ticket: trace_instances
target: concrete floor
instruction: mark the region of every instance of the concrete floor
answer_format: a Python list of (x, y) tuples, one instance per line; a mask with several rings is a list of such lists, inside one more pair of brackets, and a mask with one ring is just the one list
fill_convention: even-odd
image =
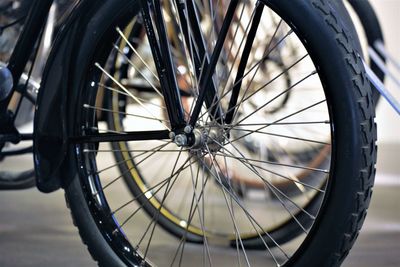
[[(62, 191), (47, 195), (39, 193), (36, 189), (26, 191), (0, 192), (0, 267), (51, 266), (95, 266), (79, 237), (77, 231), (72, 224), (68, 209), (66, 208)], [(391, 267), (400, 266), (400, 180), (398, 167), (389, 153), (395, 153), (398, 149), (392, 151), (388, 148), (381, 158), (378, 168), (377, 183), (368, 216), (357, 242), (343, 265), (349, 267), (357, 267), (380, 266)]]

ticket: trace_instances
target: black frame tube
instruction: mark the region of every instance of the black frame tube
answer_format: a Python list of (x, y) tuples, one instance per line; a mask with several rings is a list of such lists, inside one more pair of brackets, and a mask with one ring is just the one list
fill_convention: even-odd
[[(212, 102), (213, 102), (216, 92), (217, 91), (208, 90), (212, 83), (212, 77), (216, 67), (225, 40), (236, 9), (239, 1), (237, 0), (231, 0), (228, 7), (217, 41), (210, 60), (210, 64), (204, 69), (206, 70), (205, 74), (200, 77), (199, 85), (200, 89), (200, 93), (192, 113), (189, 124), (194, 127), (196, 123), (200, 113), (203, 103), (206, 98)], [(217, 110), (215, 110), (217, 105), (213, 105), (213, 103), (207, 103), (208, 106), (212, 108), (211, 112), (219, 117), (220, 117)], [(214, 95), (210, 95), (210, 93), (214, 93)]]
[(263, 11), (264, 5), (257, 2), (256, 10), (253, 18), (251, 27), (250, 28), (241, 58), (239, 65), (237, 74), (235, 79), (234, 86), (232, 90), (232, 94), (225, 118), (225, 124), (229, 124), (232, 122), (236, 109), (237, 102), (242, 83), (243, 76), (247, 65), (248, 60), (251, 50), (260, 22)]
[[(186, 124), (184, 117), (184, 113), (181, 101), (180, 91), (177, 84), (174, 66), (172, 59), (171, 50), (168, 40), (164, 21), (160, 4), (160, 1), (154, 1), (154, 6), (152, 1), (144, 0), (140, 0), (142, 17), (143, 15), (143, 20), (153, 55), (159, 77), (162, 90), (172, 130), (175, 131), (179, 130), (182, 131)], [(153, 26), (153, 22), (150, 11), (153, 10), (155, 18), (155, 22), (157, 30), (157, 36)]]
[(38, 0), (36, 1), (32, 1), (32, 5), (26, 18), (24, 24), (23, 30), (20, 36), (17, 41), (16, 45), (12, 53), (9, 61), (8, 68), (12, 74), (13, 78), (13, 88), (7, 98), (0, 102), (0, 107), (7, 107), (11, 99), (13, 94), (16, 90), (21, 76), (28, 61), (40, 36), (41, 32), (44, 27), (47, 20), (47, 16), (52, 4), (54, 0)]

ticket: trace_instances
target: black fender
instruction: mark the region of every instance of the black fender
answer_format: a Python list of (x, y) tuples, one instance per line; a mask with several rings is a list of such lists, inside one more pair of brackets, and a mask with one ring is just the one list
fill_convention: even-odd
[(34, 162), (38, 189), (43, 192), (51, 192), (56, 190), (63, 186), (67, 181), (64, 181), (68, 175), (68, 168), (66, 167), (68, 146), (68, 122), (69, 112), (73, 112), (68, 107), (71, 100), (67, 98), (71, 95), (68, 91), (73, 90), (73, 86), (72, 82), (74, 73), (79, 66), (79, 62), (76, 60), (81, 38), (85, 28), (88, 24), (92, 15), (106, 2), (111, 0), (78, 0), (69, 13), (65, 17), (62, 22), (45, 67), (36, 105), (34, 124)]

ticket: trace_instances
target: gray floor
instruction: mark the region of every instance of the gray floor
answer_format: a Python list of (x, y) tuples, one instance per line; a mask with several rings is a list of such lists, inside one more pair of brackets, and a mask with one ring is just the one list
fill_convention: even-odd
[[(48, 195), (41, 194), (36, 189), (20, 192), (0, 192), (0, 267), (16, 266), (95, 266), (85, 248), (80, 241), (77, 231), (73, 226), (61, 191)], [(396, 149), (392, 151), (388, 147), (382, 157), (378, 166), (379, 171), (373, 199), (369, 213), (364, 226), (356, 244), (343, 265), (348, 267), (369, 266), (400, 266), (400, 183), (399, 170), (393, 156), (398, 153)]]

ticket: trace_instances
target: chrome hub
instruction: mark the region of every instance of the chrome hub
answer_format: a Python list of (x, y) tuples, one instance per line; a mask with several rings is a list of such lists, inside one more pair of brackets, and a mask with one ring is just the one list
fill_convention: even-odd
[(201, 127), (196, 128), (192, 131), (194, 139), (193, 145), (189, 149), (196, 150), (202, 150), (206, 152), (215, 152), (221, 149), (224, 144), (225, 140), (224, 130), (220, 126), (212, 124), (214, 125), (209, 125)]

